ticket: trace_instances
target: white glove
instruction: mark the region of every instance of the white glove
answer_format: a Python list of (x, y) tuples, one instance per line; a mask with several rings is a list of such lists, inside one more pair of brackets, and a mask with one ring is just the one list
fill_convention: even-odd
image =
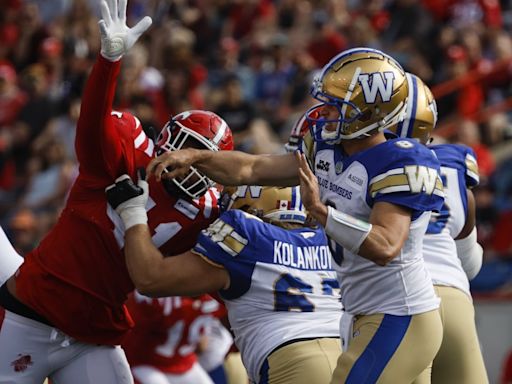
[[(101, 55), (108, 60), (112, 62), (119, 60), (134, 44), (137, 40), (152, 24), (152, 19), (147, 15), (132, 28), (126, 27), (126, 14), (127, 0), (106, 0), (102, 0), (101, 5), (101, 12), (102, 18), (98, 23), (100, 28), (101, 40)], [(118, 8), (118, 1), (119, 1), (119, 11)]]
[(138, 179), (137, 187), (133, 182), (129, 176), (125, 174), (116, 179), (115, 183), (105, 189), (108, 202), (115, 210), (121, 218), (124, 224), (126, 230), (137, 224), (147, 224), (146, 204), (148, 200), (149, 192), (148, 183), (142, 178)]

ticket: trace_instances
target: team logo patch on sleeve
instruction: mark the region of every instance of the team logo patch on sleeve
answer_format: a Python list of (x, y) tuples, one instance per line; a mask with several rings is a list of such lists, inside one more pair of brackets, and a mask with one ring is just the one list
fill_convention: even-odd
[(219, 219), (218, 218), (215, 222), (208, 227), (206, 231), (210, 238), (214, 242), (227, 253), (234, 257), (238, 255), (244, 248), (248, 244), (248, 240), (243, 237), (235, 231), (233, 227)]
[(420, 165), (412, 165), (394, 169), (386, 172), (375, 177), (370, 181), (369, 185), (371, 196), (375, 197), (378, 193), (382, 194), (400, 192), (425, 193), (429, 195), (434, 194), (444, 197), (442, 181), (436, 169)]

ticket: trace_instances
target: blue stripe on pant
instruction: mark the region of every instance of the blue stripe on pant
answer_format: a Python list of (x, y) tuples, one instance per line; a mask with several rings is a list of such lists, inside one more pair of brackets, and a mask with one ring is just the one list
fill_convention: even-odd
[(381, 324), (364, 351), (354, 364), (346, 380), (346, 384), (354, 384), (375, 383), (399, 346), (411, 322), (412, 316), (397, 316), (385, 314), (383, 318)]
[(260, 379), (258, 384), (268, 384), (269, 382), (269, 368), (268, 357), (263, 363), (261, 368), (260, 371)]

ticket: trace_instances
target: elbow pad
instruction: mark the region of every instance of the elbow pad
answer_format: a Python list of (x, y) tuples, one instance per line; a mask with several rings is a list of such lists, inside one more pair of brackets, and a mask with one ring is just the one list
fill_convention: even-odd
[(475, 227), (472, 231), (466, 238), (455, 240), (457, 251), (457, 255), (461, 261), (462, 266), (469, 280), (471, 280), (477, 275), (480, 270), (482, 265), (483, 255), (483, 250), (480, 244), (477, 243), (477, 232)]
[(354, 217), (339, 211), (329, 206), (327, 220), (325, 230), (328, 236), (350, 252), (357, 254), (361, 245), (371, 231), (372, 226), (371, 224), (355, 218)]

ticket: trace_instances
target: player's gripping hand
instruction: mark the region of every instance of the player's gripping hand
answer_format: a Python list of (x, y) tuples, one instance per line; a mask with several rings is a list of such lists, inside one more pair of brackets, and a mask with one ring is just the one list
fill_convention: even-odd
[(108, 202), (116, 211), (121, 218), (125, 226), (125, 231), (133, 226), (139, 224), (147, 224), (146, 204), (148, 199), (149, 191), (148, 184), (145, 179), (145, 172), (141, 171), (136, 185), (129, 176), (125, 174), (116, 179), (115, 183), (109, 186), (105, 189)]
[(119, 60), (134, 44), (141, 35), (149, 28), (152, 23), (152, 19), (147, 15), (132, 28), (128, 28), (126, 24), (126, 14), (127, 0), (103, 0), (101, 3), (101, 12), (102, 18), (99, 23), (101, 38), (101, 55), (108, 60), (112, 62)]

